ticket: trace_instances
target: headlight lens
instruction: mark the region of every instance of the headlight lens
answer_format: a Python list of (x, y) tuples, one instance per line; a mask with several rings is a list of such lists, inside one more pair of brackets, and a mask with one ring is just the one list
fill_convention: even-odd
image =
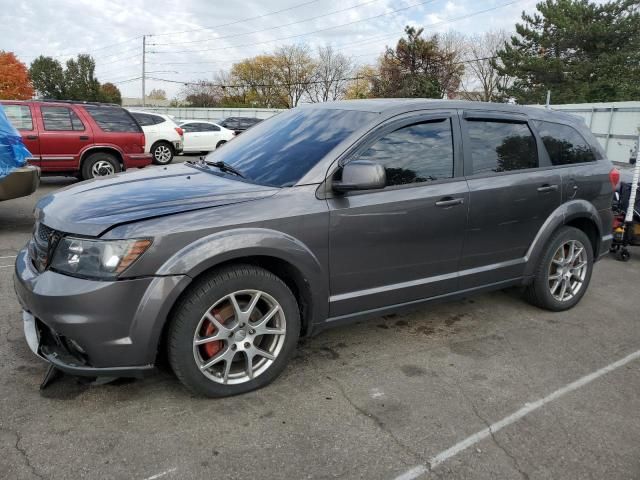
[(103, 279), (112, 279), (117, 277), (139, 258), (151, 245), (151, 240), (147, 239), (119, 240), (93, 240), (69, 237), (64, 237), (59, 241), (50, 264), (50, 268), (60, 272), (75, 276)]

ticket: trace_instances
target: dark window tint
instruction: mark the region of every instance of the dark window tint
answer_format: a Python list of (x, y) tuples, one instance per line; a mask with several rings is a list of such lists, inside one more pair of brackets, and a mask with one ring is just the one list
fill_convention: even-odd
[(197, 131), (197, 124), (191, 123), (186, 123), (188, 124), (184, 124), (180, 125), (180, 129), (181, 127), (184, 131), (185, 132), (193, 132)]
[(29, 106), (25, 105), (4, 105), (2, 106), (9, 120), (17, 130), (33, 130), (33, 124), (31, 112)]
[(466, 122), (470, 143), (474, 174), (478, 174), (490, 172), (500, 172), (534, 168), (538, 167), (538, 160), (536, 142), (528, 126), (523, 123), (514, 123), (490, 121), (477, 121), (467, 120)]
[(131, 112), (131, 114), (141, 126), (150, 126), (155, 124), (154, 122), (154, 118), (152, 115), (136, 112)]
[(286, 111), (258, 124), (232, 141), (225, 144), (225, 148), (215, 150), (208, 157), (208, 161), (225, 161), (243, 173), (248, 180), (263, 184), (275, 186), (289, 186), (294, 184), (330, 151), (357, 129), (362, 127), (374, 119), (377, 114), (366, 112), (317, 108), (304, 108)]
[(220, 129), (218, 126), (206, 123), (202, 123), (198, 125), (200, 125), (201, 131), (206, 132), (210, 132), (219, 131)]
[(165, 122), (165, 120), (164, 118), (157, 115), (149, 115), (151, 118), (152, 124), (155, 125)]
[(534, 124), (540, 135), (553, 165), (563, 165), (596, 161), (596, 156), (594, 151), (580, 133), (570, 126), (542, 121), (534, 121)]
[(85, 105), (84, 108), (104, 132), (141, 132), (141, 129), (134, 119), (124, 108), (116, 107)]
[(377, 140), (371, 147), (361, 154), (358, 158), (372, 161), (384, 166), (387, 179), (387, 186), (391, 186), (430, 181), (446, 178), (451, 178), (453, 174), (453, 140), (450, 119), (435, 122), (419, 123), (404, 127), (394, 131)]
[(80, 131), (84, 130), (84, 125), (73, 110), (67, 107), (42, 106), (41, 109), (42, 117), (45, 130), (56, 131)]

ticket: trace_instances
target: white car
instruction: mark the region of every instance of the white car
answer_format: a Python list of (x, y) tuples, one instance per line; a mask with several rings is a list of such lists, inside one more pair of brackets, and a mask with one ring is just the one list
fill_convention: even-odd
[(182, 123), (180, 126), (184, 131), (184, 152), (208, 152), (214, 150), (233, 138), (235, 135), (234, 131), (225, 128), (214, 122), (194, 120)]
[(175, 155), (182, 153), (184, 143), (182, 130), (170, 116), (161, 114), (142, 111), (130, 110), (130, 112), (141, 126), (145, 135), (145, 152), (150, 152), (153, 156), (153, 162), (161, 165), (165, 165), (170, 163)]

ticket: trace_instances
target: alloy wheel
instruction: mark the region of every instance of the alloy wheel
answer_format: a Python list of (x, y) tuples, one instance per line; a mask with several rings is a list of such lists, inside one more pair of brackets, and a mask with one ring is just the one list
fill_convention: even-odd
[(95, 177), (110, 175), (115, 174), (115, 167), (108, 161), (104, 160), (100, 160), (95, 162), (91, 169), (92, 176)]
[(274, 298), (265, 292), (257, 290), (240, 290), (225, 296), (212, 305), (201, 318), (196, 328), (193, 339), (193, 355), (199, 370), (209, 379), (220, 384), (241, 384), (252, 380), (262, 374), (274, 363), (284, 344), (286, 331), (286, 320), (281, 306)]
[(158, 145), (154, 151), (154, 157), (158, 163), (166, 163), (170, 161), (172, 157), (172, 153), (169, 147), (165, 145)]
[(588, 265), (588, 257), (584, 246), (579, 240), (569, 240), (560, 245), (553, 256), (549, 267), (548, 280), (549, 290), (552, 296), (557, 300), (561, 302), (565, 302), (574, 298), (582, 288), (586, 277)]

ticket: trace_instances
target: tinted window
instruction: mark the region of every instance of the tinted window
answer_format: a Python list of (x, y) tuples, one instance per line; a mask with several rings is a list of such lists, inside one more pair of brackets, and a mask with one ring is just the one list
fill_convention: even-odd
[(387, 182), (387, 186), (401, 185), (435, 180), (453, 177), (453, 141), (450, 120), (415, 124), (394, 131), (379, 139), (369, 148), (357, 157), (379, 163), (385, 167)]
[(149, 115), (149, 116), (151, 119), (153, 125), (159, 124), (164, 122), (165, 120), (164, 118), (157, 115)]
[(197, 131), (197, 124), (191, 123), (186, 123), (188, 124), (184, 124), (180, 125), (180, 129), (181, 128), (186, 132), (193, 132)]
[(56, 131), (65, 131), (84, 130), (84, 125), (73, 110), (67, 107), (42, 106), (41, 109), (42, 117), (45, 130)]
[(490, 121), (475, 121), (467, 120), (466, 124), (470, 142), (474, 174), (493, 172), (500, 172), (533, 168), (538, 166), (536, 142), (528, 126), (523, 123), (514, 123)]
[(141, 126), (147, 126), (154, 125), (154, 123), (153, 116), (147, 114), (135, 112), (131, 112), (131, 114)]
[(17, 130), (33, 130), (33, 124), (31, 112), (29, 106), (23, 105), (4, 105), (2, 106), (9, 120)]
[(563, 165), (595, 161), (596, 156), (593, 150), (580, 133), (570, 126), (542, 121), (534, 121), (534, 124), (540, 135), (553, 165)]
[(294, 184), (331, 150), (357, 129), (367, 124), (377, 116), (375, 113), (321, 108), (302, 108), (286, 111), (258, 124), (232, 141), (225, 144), (225, 148), (215, 150), (207, 156), (207, 161), (225, 161), (243, 173), (247, 179), (262, 184), (276, 186), (289, 186)]
[(220, 128), (214, 125), (206, 123), (202, 123), (198, 125), (200, 125), (201, 131), (206, 132), (220, 131)]
[(108, 132), (141, 132), (141, 129), (134, 119), (125, 109), (118, 107), (84, 105), (85, 109), (103, 131)]

